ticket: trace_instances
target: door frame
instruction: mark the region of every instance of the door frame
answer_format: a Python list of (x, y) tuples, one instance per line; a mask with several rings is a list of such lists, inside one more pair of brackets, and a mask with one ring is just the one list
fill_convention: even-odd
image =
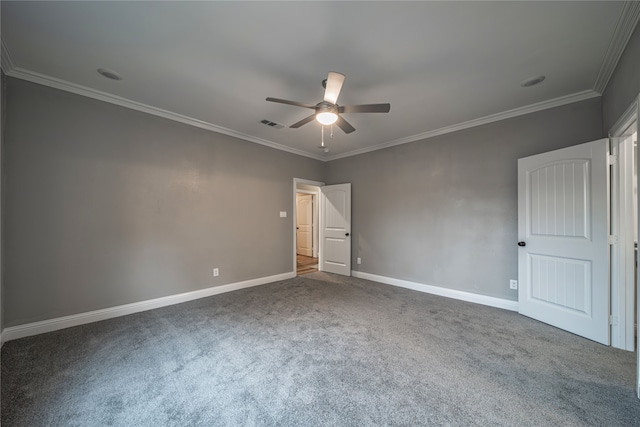
[(634, 121), (638, 124), (640, 96), (636, 99), (609, 131), (613, 160), (611, 167), (611, 234), (617, 236), (616, 241), (611, 247), (611, 343), (613, 347), (631, 351), (635, 351), (635, 339), (636, 317), (634, 311), (634, 293), (638, 287), (637, 281), (630, 277), (630, 270), (635, 269), (634, 241), (628, 237), (634, 235), (633, 213), (629, 213), (630, 206), (626, 204), (628, 196), (632, 191), (633, 177), (633, 147), (620, 145), (620, 139), (625, 131)]
[[(307, 192), (305, 191), (297, 190), (298, 184), (308, 185), (318, 187), (324, 187), (326, 183), (317, 181), (294, 177), (293, 180), (292, 203), (292, 228), (293, 240), (292, 263), (293, 272), (296, 273), (297, 269), (297, 251), (296, 220), (297, 216), (296, 199), (296, 192)], [(314, 206), (315, 214), (314, 226), (314, 228), (318, 226), (317, 222), (319, 222), (319, 212), (318, 208), (320, 199), (319, 194), (315, 193), (316, 197), (315, 198), (318, 203)], [(321, 246), (322, 244), (319, 238), (318, 240), (317, 249), (314, 247), (315, 252), (318, 257), (322, 250)], [(318, 270), (321, 271), (321, 266), (318, 264)]]
[[(616, 122), (612, 127), (609, 133), (610, 137), (620, 136), (621, 134), (632, 121), (635, 115), (637, 126), (640, 127), (640, 93), (638, 95), (622, 116)], [(640, 347), (638, 344), (639, 340), (636, 339), (636, 351), (637, 359), (636, 366), (637, 370), (636, 377), (636, 395), (640, 399)], [(638, 277), (636, 277), (635, 285), (636, 297), (636, 302), (638, 309), (637, 316), (634, 320), (631, 313), (631, 319), (636, 321), (636, 329), (640, 322), (640, 287)], [(639, 213), (638, 217), (638, 229), (640, 233), (640, 197), (637, 197), (637, 208)], [(640, 146), (635, 156), (637, 164), (640, 168)], [(640, 189), (640, 172), (637, 178), (636, 187)], [(636, 261), (640, 266), (640, 255), (637, 255)], [(612, 282), (612, 290), (614, 285)], [(640, 134), (640, 129), (638, 130)]]

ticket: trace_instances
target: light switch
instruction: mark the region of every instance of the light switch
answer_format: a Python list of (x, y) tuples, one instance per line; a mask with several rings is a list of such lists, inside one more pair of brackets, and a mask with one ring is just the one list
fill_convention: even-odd
[(280, 211), (280, 217), (282, 218), (286, 218), (287, 216), (287, 212), (285, 211)]

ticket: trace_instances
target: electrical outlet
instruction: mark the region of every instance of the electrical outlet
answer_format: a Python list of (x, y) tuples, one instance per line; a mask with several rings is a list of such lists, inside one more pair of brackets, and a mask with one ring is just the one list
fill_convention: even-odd
[(218, 277), (219, 275), (219, 268), (214, 268), (213, 271), (213, 275), (214, 277)]
[(518, 284), (517, 280), (510, 280), (510, 289), (518, 289)]
[(362, 257), (357, 257), (357, 264), (358, 264), (360, 265), (362, 261), (361, 258)]

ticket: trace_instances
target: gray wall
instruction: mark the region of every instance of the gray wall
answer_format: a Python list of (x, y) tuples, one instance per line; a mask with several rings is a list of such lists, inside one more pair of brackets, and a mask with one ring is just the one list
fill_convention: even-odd
[(603, 128), (607, 134), (616, 122), (623, 114), (640, 93), (640, 26), (637, 26), (623, 53), (623, 54), (607, 86), (603, 95)]
[(0, 70), (0, 332), (4, 330), (4, 270), (3, 266), (4, 260), (4, 222), (3, 207), (5, 206), (4, 201), (4, 181), (3, 176), (4, 172), (3, 162), (4, 164), (4, 134), (5, 124), (6, 102), (6, 91), (5, 87), (6, 83), (6, 77), (3, 71)]
[[(320, 162), (8, 77), (2, 91), (3, 133), (0, 174), (5, 198), (2, 203), (4, 278), (0, 318), (1, 328), (291, 271), (292, 214), (285, 221), (277, 216), (280, 210), (292, 211), (292, 177), (337, 183), (353, 182), (353, 268), (369, 273), (515, 300), (518, 294), (508, 289), (508, 280), (517, 277), (517, 231), (516, 158), (603, 137), (640, 91), (640, 32), (637, 28), (601, 100), (587, 101), (434, 138), (324, 164)], [(211, 276), (213, 266), (222, 269), (219, 279)], [(361, 255), (362, 266), (354, 262)]]
[[(292, 271), (293, 235), (293, 177), (324, 181), (324, 163), (50, 88), (7, 77), (6, 155), (5, 254), (5, 327), (104, 308)], [(220, 277), (212, 278), (212, 267), (220, 267)], [(286, 219), (279, 218), (279, 211), (290, 212)]]
[[(597, 98), (421, 141), (330, 162), (327, 171), (328, 183), (352, 182), (352, 267), (363, 272), (517, 301), (517, 291), (509, 290), (509, 279), (517, 279), (517, 158), (597, 139), (603, 136), (600, 99)], [(357, 256), (362, 257), (362, 266), (354, 263)]]

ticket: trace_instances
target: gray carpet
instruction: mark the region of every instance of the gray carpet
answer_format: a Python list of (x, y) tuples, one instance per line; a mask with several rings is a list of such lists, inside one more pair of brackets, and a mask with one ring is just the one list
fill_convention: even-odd
[(510, 312), (410, 291), (359, 279), (317, 273), (173, 306), (5, 343), (2, 352), (2, 426), (99, 426), (332, 425), (507, 425), (511, 426), (584, 425), (613, 426), (640, 425), (640, 403), (634, 395), (635, 354), (603, 346)]

